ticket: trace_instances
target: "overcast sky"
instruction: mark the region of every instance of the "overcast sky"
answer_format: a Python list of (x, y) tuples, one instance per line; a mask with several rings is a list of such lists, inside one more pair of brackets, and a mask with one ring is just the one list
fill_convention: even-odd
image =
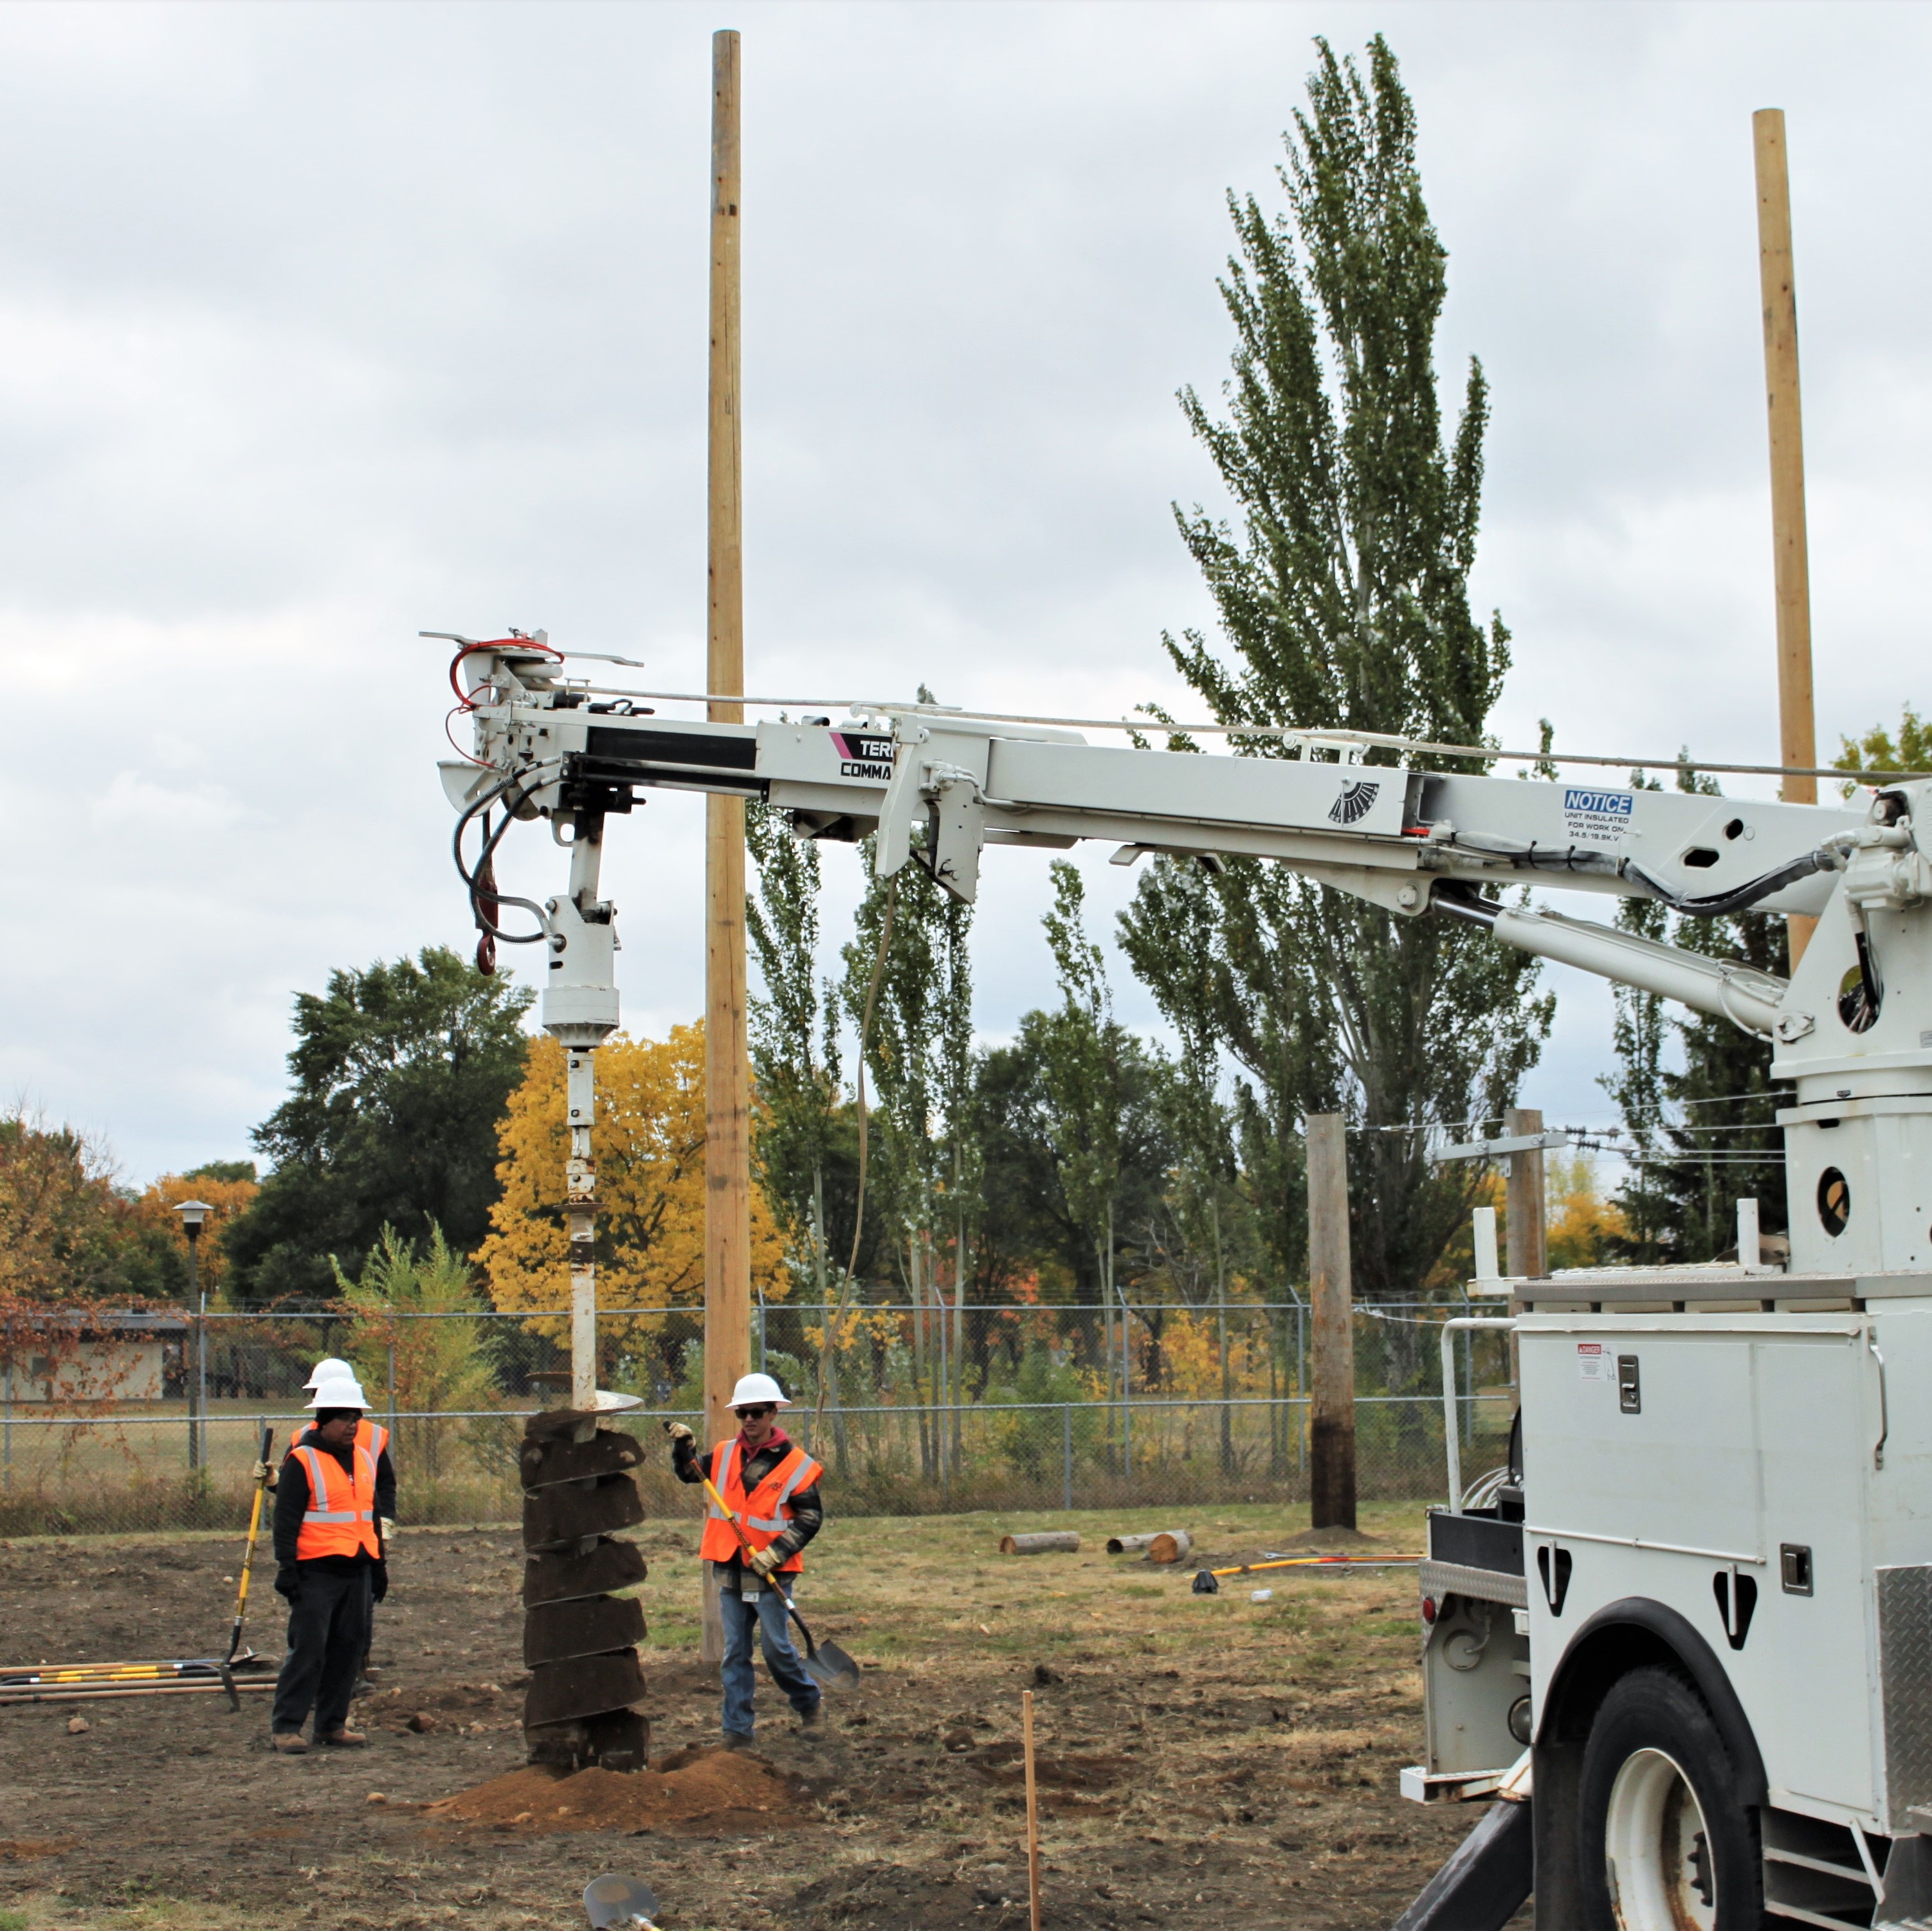
[[(339, 967), (470, 937), (440, 792), (444, 655), (416, 631), (545, 625), (555, 640), (644, 657), (654, 685), (692, 689), (701, 679), (710, 32), (744, 31), (747, 658), (754, 692), (940, 697), (1000, 709), (1111, 713), (1154, 695), (1197, 711), (1164, 664), (1159, 634), (1210, 616), (1168, 508), (1216, 496), (1172, 400), (1184, 383), (1216, 391), (1230, 343), (1217, 292), (1229, 186), (1266, 193), (1319, 33), (1348, 49), (1385, 31), (1419, 107), (1425, 187), (1451, 260), (1440, 367), (1452, 395), (1480, 353), (1495, 396), (1478, 601), (1512, 625), (1517, 661), (1495, 726), (1518, 744), (1548, 715), (1569, 749), (1770, 759), (1776, 740), (1750, 111), (1784, 106), (1792, 156), (1822, 742), (1929, 701), (1924, 602), (1932, 376), (1924, 338), (1931, 11), (1918, 6), (1102, 4), (385, 4), (7, 6), (0, 28), (0, 656), (8, 690), (0, 1068), (8, 1094), (109, 1136), (130, 1179), (248, 1150), (248, 1131), (284, 1094), (290, 998)], [(626, 1024), (658, 1033), (701, 1002), (700, 802), (666, 796), (617, 829), (605, 875), (622, 919)], [(1043, 856), (991, 853), (979, 927), (980, 1025), (995, 1036), (1050, 991)], [(1527, 1099), (1562, 1121), (1606, 1119), (1607, 995), (1555, 968), (1562, 1016)], [(1102, 926), (1132, 886), (1099, 852), (1088, 868)], [(508, 874), (554, 890), (534, 832)], [(1150, 1006), (1118, 964), (1120, 1011), (1148, 1024)], [(840, 904), (855, 862), (829, 853)]]

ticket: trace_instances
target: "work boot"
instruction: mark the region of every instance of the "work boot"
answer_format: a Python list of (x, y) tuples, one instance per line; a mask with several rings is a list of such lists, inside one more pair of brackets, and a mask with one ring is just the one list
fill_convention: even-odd
[(321, 1740), (326, 1745), (339, 1747), (352, 1747), (364, 1746), (367, 1741), (366, 1735), (350, 1730), (345, 1726), (322, 1737)]
[(822, 1699), (799, 1714), (799, 1720), (802, 1729), (809, 1730), (818, 1728), (821, 1723)]
[(290, 1756), (307, 1753), (311, 1746), (299, 1732), (283, 1732), (272, 1734), (272, 1747), (277, 1753)]
[(752, 1735), (727, 1731), (722, 1733), (720, 1747), (728, 1751), (736, 1752), (751, 1750), (754, 1745)]

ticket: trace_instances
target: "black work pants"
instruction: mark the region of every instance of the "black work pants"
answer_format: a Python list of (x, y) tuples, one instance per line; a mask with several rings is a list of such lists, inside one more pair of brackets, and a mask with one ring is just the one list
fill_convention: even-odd
[(349, 1573), (331, 1573), (314, 1565), (298, 1563), (296, 1595), (291, 1602), (286, 1654), (277, 1683), (271, 1726), (276, 1734), (299, 1732), (312, 1708), (319, 1739), (344, 1728), (364, 1655), (369, 1645), (371, 1624), (371, 1570), (365, 1565)]

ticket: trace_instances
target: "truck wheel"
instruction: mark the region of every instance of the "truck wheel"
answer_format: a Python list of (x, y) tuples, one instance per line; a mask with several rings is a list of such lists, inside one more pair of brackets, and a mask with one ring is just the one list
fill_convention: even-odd
[(1615, 1684), (1598, 1711), (1586, 1744), (1580, 1795), (1580, 1870), (1586, 1918), (1593, 1931), (1757, 1931), (1762, 1921), (1762, 1873), (1756, 1817), (1735, 1798), (1735, 1771), (1709, 1711), (1687, 1680), (1664, 1668), (1634, 1669)]

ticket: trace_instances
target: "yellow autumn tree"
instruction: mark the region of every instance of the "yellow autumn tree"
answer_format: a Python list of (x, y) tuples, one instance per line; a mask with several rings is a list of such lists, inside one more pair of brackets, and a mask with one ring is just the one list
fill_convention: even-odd
[[(664, 1042), (614, 1034), (596, 1052), (596, 1108), (593, 1143), (597, 1170), (597, 1289), (599, 1308), (701, 1306), (704, 1288), (705, 1105), (704, 1027), (676, 1027)], [(476, 1255), (496, 1305), (504, 1310), (561, 1310), (568, 1305), (568, 1254), (563, 1206), (567, 1148), (565, 1050), (548, 1035), (532, 1041), (521, 1084), (512, 1093), (499, 1130), (500, 1197), (491, 1211), (491, 1230)], [(782, 1237), (760, 1192), (752, 1191), (751, 1252), (753, 1277), (770, 1300), (788, 1292)], [(633, 1343), (662, 1324), (660, 1317), (599, 1324), (602, 1339)]]

